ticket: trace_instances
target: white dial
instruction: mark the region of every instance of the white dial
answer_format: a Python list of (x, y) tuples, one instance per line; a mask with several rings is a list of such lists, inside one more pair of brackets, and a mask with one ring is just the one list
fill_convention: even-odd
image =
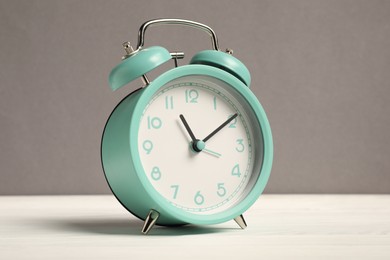
[(143, 169), (154, 189), (173, 205), (183, 210), (197, 214), (211, 214), (225, 210), (240, 202), (250, 191), (258, 176), (262, 161), (262, 147), (259, 127), (254, 124), (254, 116), (245, 100), (223, 81), (207, 76), (185, 76), (170, 82), (162, 87), (152, 98), (145, 109), (141, 119), (138, 140), (138, 148)]

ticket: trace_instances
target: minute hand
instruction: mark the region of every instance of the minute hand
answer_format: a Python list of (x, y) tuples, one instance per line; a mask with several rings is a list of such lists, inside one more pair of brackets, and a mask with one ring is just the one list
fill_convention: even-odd
[(211, 133), (203, 139), (203, 142), (206, 142), (208, 140), (223, 128), (238, 116), (238, 113), (235, 113), (234, 115), (229, 118), (217, 128)]

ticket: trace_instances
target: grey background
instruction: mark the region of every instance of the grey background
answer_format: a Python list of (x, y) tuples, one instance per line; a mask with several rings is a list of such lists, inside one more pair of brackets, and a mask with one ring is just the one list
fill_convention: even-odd
[[(10, 1), (0, 0), (0, 194), (79, 194), (110, 193), (100, 166), (100, 138), (106, 119), (116, 104), (128, 93), (140, 85), (140, 80), (112, 94), (107, 85), (108, 72), (118, 63), (123, 53), (121, 43), (127, 40), (136, 42), (139, 26), (146, 20), (163, 17), (176, 17), (198, 21), (209, 25), (218, 33), (221, 47), (235, 49), (234, 55), (245, 63), (252, 73), (252, 89), (266, 109), (273, 130), (275, 149), (274, 166), (266, 192), (275, 193), (390, 193), (390, 1), (214, 1), (208, 0), (176, 1)], [(180, 64), (186, 63), (195, 52), (211, 47), (207, 34), (186, 28), (170, 27), (154, 27), (147, 31), (146, 45), (161, 45), (171, 50), (186, 51), (187, 58)], [(159, 70), (150, 76), (158, 76)]]

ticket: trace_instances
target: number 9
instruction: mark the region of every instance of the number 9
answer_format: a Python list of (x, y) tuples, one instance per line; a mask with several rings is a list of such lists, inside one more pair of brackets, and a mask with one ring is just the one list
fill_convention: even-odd
[(146, 151), (146, 154), (150, 154), (153, 148), (153, 144), (150, 140), (146, 140), (142, 143), (144, 144), (142, 145), (144, 150)]

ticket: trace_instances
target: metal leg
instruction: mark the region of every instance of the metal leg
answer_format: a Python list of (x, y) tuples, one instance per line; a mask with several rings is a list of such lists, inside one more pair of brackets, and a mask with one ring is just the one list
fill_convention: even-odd
[(151, 209), (148, 215), (145, 220), (144, 225), (142, 229), (142, 233), (146, 235), (149, 232), (156, 222), (160, 215), (160, 213), (152, 209)]
[(242, 228), (240, 229), (245, 229), (247, 226), (246, 222), (243, 216), (244, 215), (241, 215), (235, 218), (234, 219), (237, 224)]

